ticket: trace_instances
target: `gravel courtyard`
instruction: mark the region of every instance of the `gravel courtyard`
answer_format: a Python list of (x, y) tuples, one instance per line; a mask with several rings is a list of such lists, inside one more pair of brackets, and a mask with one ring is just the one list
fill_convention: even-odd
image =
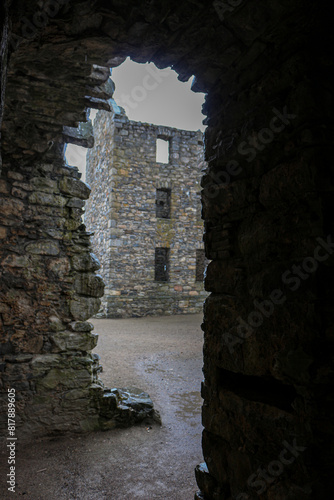
[(15, 494), (8, 492), (6, 484), (6, 450), (1, 450), (1, 480), (0, 497), (6, 499), (22, 496), (31, 500), (192, 500), (197, 487), (194, 476), (194, 467), (203, 460), (201, 449), (201, 407), (200, 386), (202, 378), (202, 356), (203, 334), (200, 327), (202, 314), (115, 320), (93, 320), (95, 332), (99, 334), (99, 342), (95, 351), (100, 355), (103, 369), (101, 377), (107, 387), (137, 387), (149, 393), (162, 417), (162, 426), (155, 424), (149, 426), (144, 424), (128, 429), (120, 429), (81, 436), (63, 437), (39, 440), (28, 446), (18, 444), (17, 455), (17, 485)]

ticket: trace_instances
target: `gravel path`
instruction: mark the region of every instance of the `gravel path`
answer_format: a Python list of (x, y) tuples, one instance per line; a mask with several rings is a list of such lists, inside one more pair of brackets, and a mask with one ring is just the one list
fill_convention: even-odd
[(162, 426), (155, 424), (151, 428), (144, 424), (128, 429), (121, 429), (82, 436), (53, 438), (35, 441), (33, 445), (18, 447), (17, 462), (17, 486), (15, 495), (6, 491), (4, 459), (6, 451), (1, 450), (1, 478), (0, 498), (7, 499), (22, 496), (31, 500), (192, 500), (197, 489), (194, 476), (194, 466), (202, 461), (201, 442), (201, 409), (200, 386), (202, 378), (202, 350), (203, 336), (200, 327), (202, 315), (187, 315), (116, 320), (94, 320), (95, 330), (100, 336), (96, 351), (101, 357), (101, 363), (104, 368), (101, 377), (107, 387), (137, 387), (149, 393), (162, 417)]

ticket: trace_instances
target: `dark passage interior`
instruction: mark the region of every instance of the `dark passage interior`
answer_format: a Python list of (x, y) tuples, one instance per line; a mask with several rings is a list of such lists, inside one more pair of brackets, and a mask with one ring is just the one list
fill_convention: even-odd
[(197, 500), (222, 500), (254, 498), (282, 500), (327, 499), (332, 492), (333, 442), (333, 168), (331, 143), (333, 136), (332, 36), (329, 2), (259, 0), (217, 1), (187, 0), (183, 2), (155, 0), (93, 1), (71, 0), (4, 0), (0, 7), (0, 119), (1, 123), (0, 248), (1, 276), (0, 292), (2, 436), (8, 437), (8, 389), (16, 389), (16, 433), (23, 440), (39, 435), (107, 429), (122, 421), (116, 396), (107, 392), (99, 380), (99, 361), (91, 352), (97, 341), (87, 320), (98, 311), (104, 286), (96, 275), (100, 263), (91, 255), (90, 236), (81, 221), (82, 209), (91, 191), (80, 179), (77, 169), (64, 164), (64, 146), (68, 141), (91, 148), (93, 141), (87, 121), (89, 107), (109, 111), (112, 91), (108, 82), (110, 70), (129, 56), (136, 62), (152, 61), (160, 68), (171, 66), (183, 81), (195, 74), (193, 90), (207, 93), (204, 111), (206, 117), (205, 151), (208, 167), (202, 180), (205, 255), (210, 260), (205, 285), (209, 294), (204, 307), (204, 356), (202, 464), (196, 468)]

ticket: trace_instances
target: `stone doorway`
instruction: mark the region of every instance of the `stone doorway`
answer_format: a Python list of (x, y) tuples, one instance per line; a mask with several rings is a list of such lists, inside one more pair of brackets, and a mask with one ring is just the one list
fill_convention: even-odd
[[(270, 464), (282, 452), (282, 442), (296, 442), (306, 449), (290, 469), (265, 485), (264, 498), (327, 498), (331, 490), (332, 436), (333, 417), (328, 397), (332, 389), (330, 358), (332, 350), (332, 258), (304, 278), (298, 291), (287, 290), (287, 302), (261, 323), (254, 311), (254, 300), (263, 303), (281, 284), (282, 275), (313, 256), (320, 239), (331, 249), (332, 207), (331, 139), (333, 135), (331, 85), (329, 74), (332, 44), (327, 5), (317, 6), (297, 0), (290, 2), (205, 2), (201, 1), (169, 2), (128, 0), (124, 2), (53, 2), (53, 11), (49, 2), (4, 2), (1, 8), (1, 89), (0, 97), (2, 171), (1, 184), (1, 305), (3, 390), (13, 385), (20, 394), (18, 427), (24, 432), (57, 432), (104, 425), (110, 414), (101, 386), (96, 385), (98, 366), (89, 352), (96, 342), (85, 321), (97, 310), (99, 284), (94, 275), (97, 263), (90, 257), (89, 236), (80, 223), (82, 202), (89, 194), (74, 171), (63, 165), (63, 144), (76, 135), (82, 138), (78, 123), (86, 121), (88, 106), (108, 110), (108, 93), (104, 87), (110, 67), (118, 65), (128, 55), (138, 62), (152, 60), (161, 68), (172, 65), (181, 79), (196, 74), (195, 88), (207, 93), (205, 112), (207, 117), (206, 153), (210, 168), (203, 179), (206, 256), (212, 260), (208, 270), (207, 287), (212, 294), (206, 301), (204, 317), (204, 359), (203, 454), (209, 470), (201, 466), (196, 477), (204, 498), (224, 499), (255, 492), (247, 481), (262, 464)], [(255, 335), (238, 338), (239, 319), (258, 319)], [(272, 401), (270, 387), (284, 387), (283, 394), (294, 395), (288, 412), (277, 394)], [(87, 392), (79, 403), (86, 406), (83, 415), (76, 398), (78, 386)], [(237, 342), (232, 353), (227, 338)], [(245, 394), (243, 386), (254, 388)], [(12, 44), (8, 36), (12, 29)]]

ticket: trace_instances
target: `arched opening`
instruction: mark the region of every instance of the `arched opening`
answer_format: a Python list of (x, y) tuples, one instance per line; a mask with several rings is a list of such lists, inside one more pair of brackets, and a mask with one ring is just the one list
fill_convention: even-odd
[[(85, 224), (88, 231), (93, 233), (92, 248), (103, 266), (98, 270), (106, 285), (98, 318), (110, 318), (91, 320), (100, 337), (95, 352), (100, 355), (103, 371), (100, 376), (106, 387), (128, 388), (131, 393), (136, 386), (148, 392), (161, 416), (162, 424), (160, 434), (153, 426), (147, 439), (152, 441), (151, 454), (154, 447), (154, 440), (159, 440), (159, 459), (149, 466), (155, 479), (157, 495), (165, 481), (162, 473), (162, 467), (173, 471), (173, 475), (185, 497), (191, 495), (196, 487), (190, 464), (192, 460), (200, 461), (202, 354), (202, 333), (200, 328), (205, 294), (203, 286), (203, 269), (196, 268), (198, 248), (204, 253), (202, 240), (203, 224), (197, 209), (199, 186), (203, 166), (202, 135), (197, 129), (202, 128), (203, 115), (195, 122), (194, 101), (187, 105), (184, 99), (190, 100), (181, 83), (166, 70), (162, 73), (152, 64), (148, 66), (140, 65), (138, 74), (128, 64), (125, 79), (132, 84), (122, 87), (114, 68), (111, 77), (116, 85), (112, 112), (99, 111), (94, 120), (95, 146), (88, 152), (86, 179), (92, 190), (85, 208)], [(155, 146), (162, 136), (161, 142), (169, 144), (169, 157), (165, 160), (156, 156)], [(132, 432), (131, 449), (136, 450), (138, 436)], [(148, 457), (142, 449), (140, 466), (144, 469)], [(169, 88), (161, 96), (161, 85)], [(181, 87), (182, 97), (178, 96), (178, 86)], [(138, 465), (131, 463), (131, 469), (135, 470)], [(187, 125), (192, 131), (183, 130)]]

